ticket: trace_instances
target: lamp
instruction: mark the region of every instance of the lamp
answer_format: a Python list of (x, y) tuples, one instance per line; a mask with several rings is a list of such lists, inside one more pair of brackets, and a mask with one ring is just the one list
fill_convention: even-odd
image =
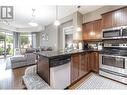
[(28, 25), (34, 26), (34, 27), (39, 25), (35, 22), (35, 9), (32, 9), (32, 21), (28, 23), (30, 24)]
[[(78, 32), (82, 30), (81, 27), (77, 27), (76, 30), (77, 32), (78, 30)], [(79, 12), (79, 8), (82, 6), (77, 6), (77, 12)]]
[(54, 23), (55, 26), (59, 26), (60, 25), (60, 21), (58, 19), (58, 7), (56, 5), (56, 19)]

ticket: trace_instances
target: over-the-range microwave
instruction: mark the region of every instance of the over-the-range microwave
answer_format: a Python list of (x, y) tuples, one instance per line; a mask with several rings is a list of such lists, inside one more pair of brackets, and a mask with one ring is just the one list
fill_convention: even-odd
[(102, 34), (102, 38), (105, 39), (116, 39), (123, 38), (127, 38), (127, 26), (122, 26), (120, 27), (116, 27), (107, 29), (103, 29), (102, 31), (103, 33)]

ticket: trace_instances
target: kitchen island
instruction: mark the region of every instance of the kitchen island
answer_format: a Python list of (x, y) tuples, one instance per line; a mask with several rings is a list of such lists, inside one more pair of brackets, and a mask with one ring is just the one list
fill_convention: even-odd
[[(38, 55), (37, 70), (38, 75), (53, 88), (62, 89), (63, 89), (70, 85), (85, 75), (92, 70), (91, 68), (95, 67), (90, 64), (91, 62), (91, 58), (96, 60), (99, 57), (95, 58), (92, 57), (97, 57), (93, 55), (91, 56), (90, 57), (91, 53), (95, 52), (93, 53), (97, 52), (98, 55), (98, 51), (94, 50), (77, 50), (75, 51), (68, 52), (60, 51), (47, 51), (35, 53)], [(97, 69), (98, 69), (98, 64), (97, 67), (96, 65)], [(94, 61), (92, 62), (97, 62), (95, 61)]]

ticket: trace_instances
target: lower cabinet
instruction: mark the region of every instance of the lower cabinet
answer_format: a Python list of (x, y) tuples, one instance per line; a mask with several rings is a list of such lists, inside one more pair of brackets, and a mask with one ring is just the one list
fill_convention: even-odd
[(80, 61), (79, 63), (80, 59), (80, 54), (73, 54), (71, 57), (71, 83), (72, 83), (78, 79), (79, 77), (79, 65)]
[(80, 59), (79, 63), (80, 61), (79, 68), (79, 77), (81, 77), (88, 73), (89, 68), (88, 67), (88, 53), (84, 53), (80, 54)]
[(88, 54), (86, 53), (81, 53), (77, 54), (73, 54), (71, 57), (71, 83), (72, 83), (82, 77), (86, 74), (88, 73)]
[(95, 72), (95, 73), (99, 73), (99, 53), (97, 52), (91, 52), (89, 56), (89, 63), (91, 70)]
[(97, 73), (99, 72), (99, 53), (97, 52), (83, 52), (85, 53), (81, 53), (73, 54), (71, 57), (71, 83), (72, 83), (79, 79), (85, 75), (92, 70), (93, 71)]

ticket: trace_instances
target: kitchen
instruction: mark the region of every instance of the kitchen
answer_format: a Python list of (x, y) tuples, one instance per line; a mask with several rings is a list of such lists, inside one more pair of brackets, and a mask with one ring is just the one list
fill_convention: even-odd
[[(106, 12), (101, 14), (102, 17), (96, 20), (94, 20), (82, 24), (82, 28), (83, 32), (79, 31), (78, 34), (81, 36), (76, 37), (76, 33), (74, 33), (73, 42), (77, 44), (76, 46), (77, 48), (75, 49), (64, 50), (61, 48), (66, 46), (66, 45), (59, 48), (60, 51), (55, 51), (51, 52), (45, 51), (47, 52), (41, 52), (37, 53), (38, 57), (37, 68), (37, 72), (40, 77), (53, 88), (56, 89), (68, 89), (69, 87), (77, 82), (87, 75), (92, 72), (96, 73), (98, 75), (103, 76), (121, 83), (126, 84), (127, 84), (126, 77), (127, 77), (126, 64), (127, 59), (126, 58), (126, 49), (127, 44), (126, 37), (126, 28), (127, 20), (126, 22), (127, 12), (127, 7), (123, 7), (115, 9), (111, 11)], [(77, 12), (77, 19), (80, 21), (81, 14)], [(74, 26), (81, 26), (81, 23), (78, 23)], [(79, 43), (83, 44), (80, 46), (79, 45)], [(82, 46), (82, 48), (78, 47)]]

